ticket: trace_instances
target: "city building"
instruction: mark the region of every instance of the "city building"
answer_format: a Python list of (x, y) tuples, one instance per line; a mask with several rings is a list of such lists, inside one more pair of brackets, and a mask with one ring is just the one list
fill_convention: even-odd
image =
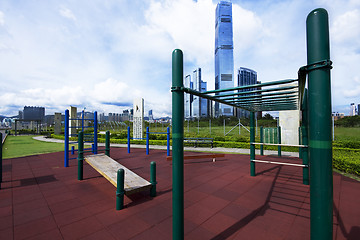
[[(19, 118), (20, 120), (29, 121), (39, 121), (44, 122), (45, 120), (45, 108), (43, 107), (37, 107), (29, 106), (25, 106), (22, 112), (20, 110), (19, 113)], [(21, 117), (20, 115), (21, 113)]]
[(345, 116), (345, 114), (343, 113), (336, 112), (332, 112), (332, 117), (333, 115), (334, 120), (338, 120), (338, 119), (346, 117)]
[(358, 112), (357, 110), (358, 115), (360, 115), (360, 104), (358, 104), (358, 109), (357, 107)]
[(148, 120), (151, 122), (155, 121), (154, 120), (153, 115), (153, 111), (151, 110), (149, 110), (148, 115)]
[[(192, 118), (192, 100), (193, 96), (187, 93), (185, 93), (184, 96), (184, 118), (189, 120), (190, 119)], [(191, 79), (191, 75), (186, 75), (184, 83), (184, 87), (192, 89), (193, 88)]]
[[(253, 70), (248, 68), (241, 67), (238, 69), (237, 80), (237, 86), (245, 86), (250, 85), (259, 84), (262, 82), (258, 81), (257, 80), (257, 72)], [(250, 116), (250, 112), (246, 110), (242, 109), (237, 109), (237, 110), (236, 114), (238, 118), (249, 118)], [(254, 89), (238, 90), (238, 92), (249, 91), (259, 90), (261, 89), (257, 89), (253, 88)], [(258, 115), (256, 116), (261, 117), (262, 113), (260, 112), (256, 114)], [(245, 95), (240, 95), (243, 96), (247, 96)]]
[(355, 103), (351, 103), (350, 106), (350, 112), (349, 116), (355, 116), (356, 114), (356, 108)]
[[(191, 107), (192, 113), (192, 117), (196, 118), (207, 117), (208, 117), (208, 111), (207, 100), (199, 97), (197, 96), (193, 96)], [(202, 82), (201, 73), (201, 68), (197, 68), (197, 69), (193, 71), (193, 82), (192, 80), (193, 89), (200, 92), (205, 92), (207, 89), (207, 83), (203, 81)]]
[[(184, 115), (185, 119), (199, 118), (204, 117), (208, 117), (209, 115), (209, 111), (208, 100), (195, 96), (189, 94), (185, 94), (184, 97)], [(184, 86), (191, 89), (195, 90), (199, 92), (205, 92), (207, 89), (207, 82), (202, 81), (201, 72), (201, 68), (198, 68), (193, 71), (192, 79), (190, 74), (185, 77), (185, 81)]]
[[(219, 89), (230, 88), (234, 87), (234, 80), (233, 76), (234, 72), (233, 43), (233, 35), (232, 12), (232, 3), (229, 1), (220, 1), (216, 7), (215, 30), (215, 90)], [(218, 103), (215, 103), (215, 116), (217, 117), (222, 115), (227, 116), (233, 116), (233, 107)]]

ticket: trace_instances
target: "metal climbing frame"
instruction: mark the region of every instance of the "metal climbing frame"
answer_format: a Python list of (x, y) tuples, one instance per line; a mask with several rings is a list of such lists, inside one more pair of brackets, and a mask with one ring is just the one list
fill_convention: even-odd
[[(77, 159), (77, 157), (74, 157), (70, 158), (69, 155), (70, 151), (72, 155), (74, 155), (75, 151), (78, 151), (73, 148), (69, 151), (69, 144), (73, 143), (74, 144), (78, 143), (76, 142), (78, 141), (70, 141), (71, 136), (72, 137), (78, 137), (78, 133), (74, 134), (70, 134), (69, 131), (70, 128), (80, 129), (83, 133), (85, 128), (93, 128), (93, 133), (84, 134), (86, 138), (85, 142), (89, 143), (93, 143), (91, 148), (83, 149), (86, 150), (92, 150), (92, 153), (97, 154), (98, 152), (98, 148), (97, 129), (98, 125), (97, 116), (97, 111), (94, 112), (94, 118), (92, 119), (88, 119), (84, 118), (84, 111), (82, 111), (82, 117), (80, 118), (70, 118), (69, 115), (69, 110), (65, 110), (65, 124), (64, 133), (65, 137), (64, 144), (64, 167), (69, 167), (69, 160), (73, 159)], [(77, 121), (81, 121), (81, 125), (79, 126), (70, 126), (68, 122), (72, 120)], [(91, 126), (86, 126), (84, 125), (84, 121), (93, 121), (93, 125)]]
[[(302, 110), (302, 143), (309, 146), (304, 148), (303, 154), (308, 162), (302, 165), (310, 165), (310, 176), (312, 176), (310, 184), (311, 230), (311, 239), (332, 239), (332, 230), (333, 224), (332, 211), (333, 197), (332, 164), (331, 119), (331, 95), (330, 72), (331, 67), (329, 41), (328, 15), (326, 10), (320, 8), (312, 11), (308, 16), (306, 21), (307, 49), (307, 65), (299, 69), (298, 78), (264, 83), (260, 84), (208, 91), (201, 93), (183, 86), (183, 52), (178, 49), (174, 50), (172, 56), (172, 89), (173, 158), (173, 239), (184, 239), (184, 172), (183, 166), (184, 162), (183, 147), (184, 131), (183, 127), (184, 115), (184, 93), (192, 94), (207, 99), (250, 111), (250, 142), (255, 143), (255, 112), (264, 111)], [(250, 145), (250, 159), (255, 161), (255, 144)], [(255, 176), (255, 162), (250, 160), (251, 175)], [(306, 78), (308, 90), (305, 90)]]

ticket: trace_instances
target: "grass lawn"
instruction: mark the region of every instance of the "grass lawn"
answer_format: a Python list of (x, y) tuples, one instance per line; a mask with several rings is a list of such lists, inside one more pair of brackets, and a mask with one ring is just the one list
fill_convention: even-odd
[(64, 151), (64, 144), (58, 143), (53, 143), (38, 141), (31, 138), (34, 136), (15, 136), (9, 135), (6, 140), (3, 147), (3, 159), (14, 158), (26, 156), (53, 152)]

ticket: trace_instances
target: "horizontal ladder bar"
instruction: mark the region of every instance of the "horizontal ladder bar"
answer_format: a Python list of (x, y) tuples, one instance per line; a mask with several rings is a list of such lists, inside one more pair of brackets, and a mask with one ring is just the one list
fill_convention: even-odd
[(277, 146), (282, 146), (295, 147), (299, 147), (306, 148), (309, 146), (307, 145), (300, 145), (284, 144), (280, 144), (264, 143), (257, 143), (253, 142), (255, 143), (249, 143), (251, 144), (258, 145), (262, 145)]
[(253, 162), (257, 162), (271, 164), (286, 165), (291, 166), (304, 167), (308, 167), (308, 165), (300, 164), (294, 164), (290, 163), (278, 162), (269, 161), (259, 160), (250, 160)]

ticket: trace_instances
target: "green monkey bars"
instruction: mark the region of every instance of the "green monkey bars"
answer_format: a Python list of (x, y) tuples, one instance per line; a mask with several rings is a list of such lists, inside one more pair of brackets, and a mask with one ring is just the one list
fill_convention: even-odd
[[(201, 92), (183, 87), (183, 54), (181, 50), (177, 49), (173, 51), (172, 60), (172, 116), (173, 138), (173, 239), (184, 239), (184, 194), (183, 145), (184, 131), (183, 127), (184, 115), (184, 93), (188, 93), (196, 96), (250, 111), (250, 170), (251, 176), (255, 176), (255, 112), (262, 111), (302, 110), (302, 131), (303, 143), (308, 144), (303, 152), (304, 176), (308, 177), (308, 167), (310, 167), (310, 177), (311, 239), (328, 240), (332, 239), (333, 220), (332, 215), (333, 193), (332, 170), (331, 114), (331, 95), (330, 72), (331, 66), (329, 44), (329, 38), (328, 15), (326, 9), (314, 9), (308, 16), (306, 22), (307, 44), (307, 65), (299, 69), (297, 79), (290, 79), (245, 86)], [(309, 89), (305, 90), (307, 76), (307, 84)], [(308, 178), (303, 182), (308, 185)]]

